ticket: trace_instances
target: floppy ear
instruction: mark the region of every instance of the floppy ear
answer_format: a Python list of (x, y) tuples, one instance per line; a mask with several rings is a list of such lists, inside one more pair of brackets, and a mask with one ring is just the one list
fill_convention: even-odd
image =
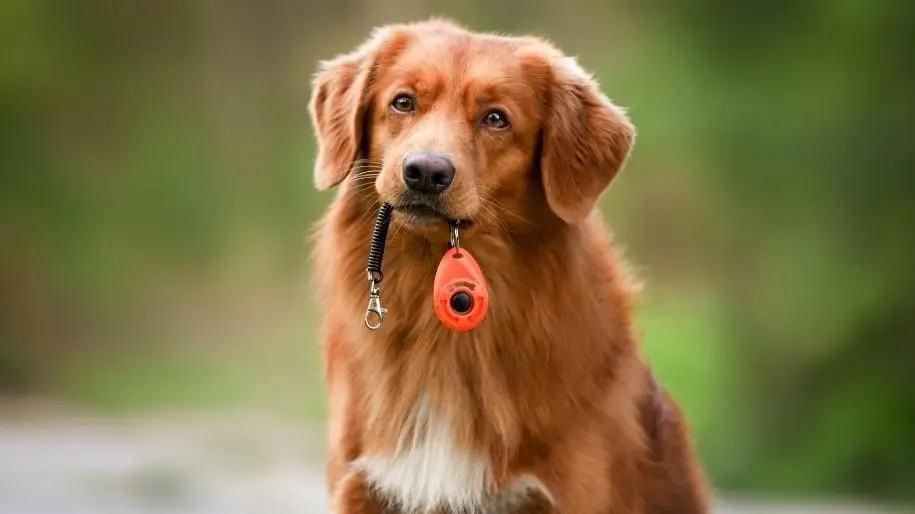
[(600, 197), (627, 161), (635, 140), (635, 129), (623, 111), (601, 93), (596, 83), (572, 58), (560, 57), (552, 62), (543, 127), (543, 137), (541, 159), (541, 172), (547, 203), (555, 214), (568, 223), (574, 223), (584, 220), (592, 210)]
[(369, 104), (369, 88), (373, 69), (376, 65), (378, 54), (390, 31), (386, 29), (377, 29), (369, 40), (352, 52), (321, 63), (319, 71), (314, 77), (309, 109), (317, 138), (318, 153), (316, 161), (314, 183), (318, 190), (325, 190), (336, 186), (346, 177), (359, 153), (362, 141), (364, 120)]

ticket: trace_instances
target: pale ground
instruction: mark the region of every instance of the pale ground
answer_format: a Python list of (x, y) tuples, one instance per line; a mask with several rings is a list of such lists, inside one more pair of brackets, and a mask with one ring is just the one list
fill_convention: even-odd
[[(260, 415), (166, 415), (106, 422), (69, 413), (13, 412), (3, 408), (0, 418), (0, 514), (329, 514), (320, 462), (322, 440), (320, 426), (290, 423)], [(790, 514), (824, 514), (904, 512), (900, 510), (880, 510), (849, 505), (796, 505), (730, 500), (716, 512), (723, 514), (785, 513)]]

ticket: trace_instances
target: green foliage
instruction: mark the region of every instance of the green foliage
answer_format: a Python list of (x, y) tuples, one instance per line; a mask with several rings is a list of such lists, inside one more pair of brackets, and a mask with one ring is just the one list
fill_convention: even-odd
[[(915, 148), (912, 144), (915, 33), (909, 26), (915, 4), (900, 2), (736, 2), (700, 0), (637, 4), (588, 2), (577, 10), (546, 2), (492, 4), (477, 0), (449, 5), (451, 14), (478, 29), (533, 32), (548, 36), (596, 71), (606, 93), (628, 109), (640, 130), (635, 157), (603, 202), (609, 220), (649, 285), (639, 318), (646, 351), (662, 381), (684, 405), (703, 456), (719, 488), (807, 493), (836, 492), (906, 498), (915, 482), (915, 322), (910, 314), (915, 303), (915, 231)], [(313, 418), (324, 414), (307, 264), (307, 232), (330, 198), (310, 188), (313, 146), (305, 109), (309, 76), (318, 60), (352, 48), (371, 26), (339, 14), (364, 9), (373, 26), (403, 14), (387, 1), (322, 8), (278, 2), (162, 2), (128, 8), (93, 1), (12, 0), (0, 4), (0, 42), (7, 51), (0, 65), (0, 237), (4, 248), (0, 279), (0, 391), (43, 391), (95, 408), (120, 411), (250, 405), (287, 410)], [(433, 13), (410, 12), (411, 20)]]

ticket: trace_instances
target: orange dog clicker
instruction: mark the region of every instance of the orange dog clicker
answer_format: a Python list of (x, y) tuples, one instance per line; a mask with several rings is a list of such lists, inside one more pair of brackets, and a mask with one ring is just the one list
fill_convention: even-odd
[(459, 246), (458, 229), (456, 225), (452, 229), (451, 248), (447, 251), (440, 262), (435, 275), (433, 293), (434, 310), (441, 322), (448, 328), (455, 331), (468, 331), (480, 325), (485, 317), (488, 309), (489, 300), (488, 287), (481, 269), (473, 256)]

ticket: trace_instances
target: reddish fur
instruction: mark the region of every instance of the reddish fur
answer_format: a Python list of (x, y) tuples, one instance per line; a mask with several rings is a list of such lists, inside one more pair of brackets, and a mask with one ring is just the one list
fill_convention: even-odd
[[(319, 292), (326, 311), (323, 327), (326, 373), (330, 404), (328, 480), (336, 513), (382, 513), (357, 471), (348, 470), (348, 463), (362, 455), (392, 451), (422, 393), (451, 420), (458, 443), (490, 458), (496, 489), (525, 473), (537, 476), (556, 497), (554, 507), (535, 497), (523, 512), (646, 514), (707, 512), (709, 499), (703, 475), (695, 461), (685, 424), (673, 400), (657, 386), (642, 356), (631, 322), (636, 287), (593, 205), (626, 162), (635, 132), (623, 112), (608, 101), (590, 80), (544, 40), (474, 34), (445, 21), (432, 21), (384, 28), (354, 52), (326, 63), (316, 78), (312, 107), (319, 143), (316, 183), (321, 190), (341, 184), (336, 199), (318, 228), (315, 255)], [(448, 197), (453, 217), (473, 219), (473, 228), (461, 234), (464, 246), (476, 256), (490, 285), (491, 308), (482, 326), (468, 333), (449, 333), (436, 319), (430, 302), (435, 267), (448, 245), (446, 224), (415, 228), (395, 214), (384, 263), (383, 300), (389, 311), (381, 330), (371, 333), (362, 324), (368, 290), (364, 268), (377, 206), (402, 194), (398, 163), (407, 149), (422, 147), (448, 153), (458, 171)], [(510, 133), (495, 135), (479, 132), (477, 99), (483, 97), (507, 110), (513, 123)], [(390, 114), (389, 100), (403, 84), (409, 84), (423, 108), (410, 118)]]

